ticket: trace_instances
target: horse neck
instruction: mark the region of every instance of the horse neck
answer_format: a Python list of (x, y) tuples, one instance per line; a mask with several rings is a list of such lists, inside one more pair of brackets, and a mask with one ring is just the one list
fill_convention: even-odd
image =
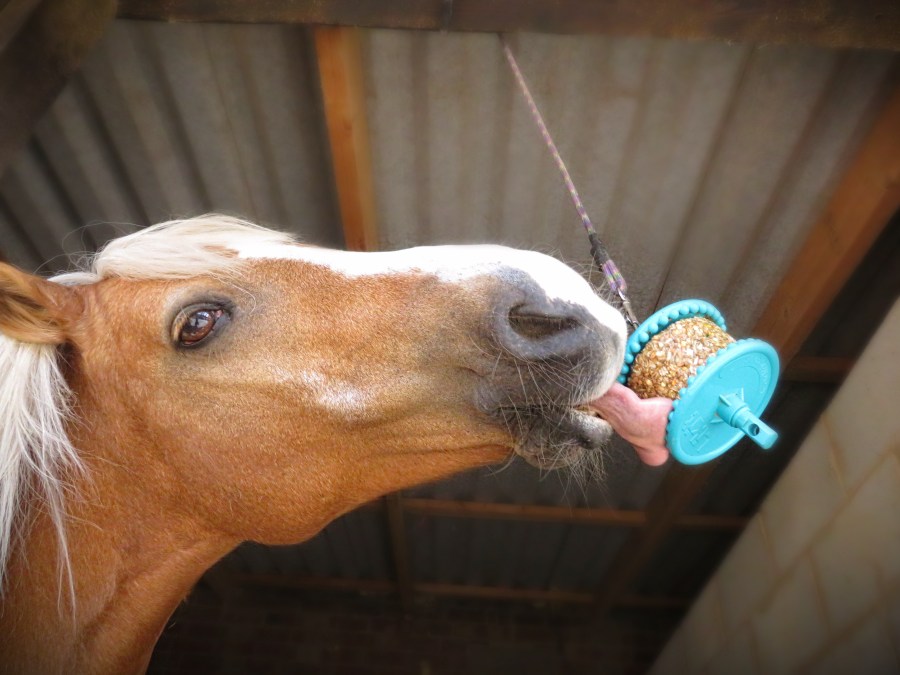
[[(65, 576), (61, 583), (56, 533), (48, 517), (38, 512), (21, 546), (10, 563), (8, 588), (0, 606), (0, 672), (41, 672), (142, 673), (146, 668), (153, 648), (169, 617), (203, 572), (237, 543), (205, 528), (185, 509), (175, 509), (158, 495), (158, 487), (176, 481), (159, 467), (141, 463), (161, 453), (142, 447), (139, 438), (123, 433), (121, 417), (115, 422), (96, 416), (72, 431), (74, 441), (85, 460), (87, 471), (68, 503), (67, 538), (75, 595), (74, 612), (69, 597), (69, 588)], [(127, 453), (116, 447), (122, 438), (131, 438)]]

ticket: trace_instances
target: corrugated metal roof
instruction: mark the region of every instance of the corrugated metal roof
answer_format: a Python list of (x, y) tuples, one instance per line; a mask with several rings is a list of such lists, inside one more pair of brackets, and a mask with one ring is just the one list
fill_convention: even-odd
[[(178, 216), (193, 215), (213, 210), (237, 214), (297, 232), (307, 240), (326, 245), (341, 245), (320, 108), (320, 99), (308, 32), (301, 28), (274, 26), (169, 25), (117, 21), (39, 124), (26, 153), (0, 178), (0, 209), (4, 247), (11, 259), (31, 268), (60, 254), (90, 249), (123, 230), (102, 223), (145, 225)], [(18, 239), (5, 234), (9, 229), (29, 235), (32, 251), (10, 243)], [(48, 269), (65, 268), (65, 261), (59, 260)]]
[[(598, 230), (628, 279), (636, 312), (645, 316), (660, 304), (699, 295), (717, 303), (737, 330), (750, 328), (816, 215), (862, 131), (866, 129), (893, 55), (869, 52), (584, 36), (521, 35), (513, 40), (513, 49)], [(444, 241), (493, 241), (551, 252), (577, 264), (587, 263), (587, 251), (573, 207), (505, 64), (495, 36), (370, 31), (364, 44), (373, 163), (383, 246), (390, 248)]]
[[(702, 296), (719, 304), (737, 335), (751, 327), (870, 121), (894, 56), (884, 53), (621, 38), (519, 35), (512, 45), (595, 223), (628, 279), (638, 315), (684, 296)], [(40, 124), (27, 150), (0, 179), (0, 247), (11, 260), (31, 269), (66, 267), (58, 255), (88, 249), (133, 226), (217, 209), (293, 230), (314, 243), (341, 245), (311, 40), (305, 29), (280, 26), (165, 25), (117, 21), (79, 75), (74, 78)], [(384, 248), (454, 241), (493, 241), (553, 253), (580, 267), (588, 261), (586, 244), (566, 192), (503, 62), (495, 36), (368, 30), (363, 40), (370, 136), (381, 242)], [(580, 525), (494, 522), (409, 516), (407, 538), (416, 580), (574, 589), (595, 589), (625, 536), (624, 530)], [(606, 483), (579, 486), (560, 473), (545, 475), (519, 461), (502, 470), (480, 470), (408, 492), (419, 496), (502, 502), (641, 508), (648, 502), (664, 473), (640, 465), (625, 444), (610, 449)], [(369, 511), (347, 515), (304, 546), (277, 549), (245, 545), (227, 563), (233, 570), (389, 579), (392, 569), (382, 514)], [(758, 496), (749, 487), (745, 496), (711, 488), (701, 498), (704, 511), (741, 514)], [(722, 464), (717, 475), (732, 485), (734, 474), (766, 459), (745, 450)]]

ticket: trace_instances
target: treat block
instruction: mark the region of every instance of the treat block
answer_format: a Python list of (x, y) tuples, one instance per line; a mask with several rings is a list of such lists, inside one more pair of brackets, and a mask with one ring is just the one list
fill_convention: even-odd
[(666, 445), (676, 459), (685, 464), (701, 464), (720, 456), (745, 436), (764, 448), (771, 448), (778, 434), (759, 419), (774, 392), (779, 372), (778, 354), (771, 345), (756, 339), (737, 340), (727, 334), (724, 319), (715, 307), (703, 300), (685, 300), (661, 309), (641, 324), (628, 340), (624, 365), (618, 380), (644, 398), (663, 396), (674, 400), (666, 431)]

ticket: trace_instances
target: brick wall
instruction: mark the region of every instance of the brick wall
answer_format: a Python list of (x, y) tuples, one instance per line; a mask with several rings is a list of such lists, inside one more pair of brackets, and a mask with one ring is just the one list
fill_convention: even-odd
[(638, 675), (646, 672), (678, 618), (658, 612), (620, 613), (600, 622), (593, 607), (545, 607), (471, 600), (420, 599), (408, 616), (399, 611), (395, 598), (382, 595), (364, 596), (335, 593), (243, 588), (223, 600), (207, 588), (199, 587), (172, 618), (158, 645), (149, 670), (150, 674), (241, 673), (340, 675), (548, 675)]
[(782, 673), (797, 672), (873, 675), (900, 673), (900, 305), (898, 301), (848, 378), (772, 490), (763, 505), (690, 610), (651, 671), (653, 675)]

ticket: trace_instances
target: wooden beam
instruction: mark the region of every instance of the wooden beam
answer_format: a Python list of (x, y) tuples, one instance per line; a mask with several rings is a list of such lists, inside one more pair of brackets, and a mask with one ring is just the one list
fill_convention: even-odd
[[(325, 119), (330, 145), (333, 177), (346, 249), (356, 251), (375, 251), (378, 247), (377, 228), (365, 103), (365, 90), (358, 30), (354, 28), (320, 27), (313, 31)], [(413, 588), (403, 511), (400, 495), (394, 492), (384, 498), (389, 547), (391, 551), (397, 590), (404, 611), (410, 611), (412, 604)]]
[[(528, 505), (413, 498), (405, 498), (401, 499), (403, 511), (410, 515), (519, 521), (530, 522), (550, 522), (638, 528), (645, 526), (648, 521), (646, 512), (637, 510), (606, 509), (600, 508), (573, 508), (561, 506)], [(746, 518), (735, 516), (696, 514), (684, 514), (675, 523), (675, 527), (697, 530), (732, 530), (739, 531), (748, 523)]]
[(314, 30), (316, 50), (326, 123), (329, 137), (333, 172), (346, 248), (358, 251), (375, 250), (378, 246), (374, 194), (365, 106), (365, 92), (358, 30), (345, 28), (321, 27)]
[[(412, 589), (419, 594), (437, 596), (538, 603), (588, 605), (594, 601), (595, 595), (589, 592), (552, 589), (516, 588), (437, 583), (416, 583)], [(365, 593), (393, 593), (396, 589), (395, 584), (388, 580), (378, 579), (357, 579), (326, 577), (297, 577), (274, 574), (239, 574), (231, 576), (228, 583), (289, 589), (360, 592)], [(675, 597), (637, 596), (624, 596), (619, 603), (621, 607), (641, 609), (684, 609), (688, 603), (687, 599)]]
[[(36, 123), (53, 102), (70, 75), (79, 69), (84, 59), (106, 30), (116, 11), (116, 0), (45, 0), (28, 15), (28, 7), (20, 3), (5, 6), (0, 18), (4, 22), (9, 21), (8, 31), (14, 34), (0, 56), (0, 175), (27, 142)], [(12, 31), (16, 23), (25, 16), (29, 16), (17, 31)], [(7, 10), (12, 12), (9, 19), (3, 18)]]
[(789, 361), (782, 375), (783, 379), (791, 382), (841, 384), (855, 364), (855, 359), (843, 357), (830, 357), (802, 356), (798, 355)]
[(753, 333), (777, 346), (784, 362), (792, 359), (870, 248), (891, 217), (900, 207), (900, 86), (896, 86), (883, 108), (821, 216), (814, 225), (805, 243), (770, 300)]
[(391, 493), (384, 498), (388, 529), (397, 587), (403, 609), (409, 611), (412, 605), (413, 588), (403, 512), (403, 507), (399, 493)]
[(272, 0), (257, 3), (240, 0), (120, 0), (120, 18), (186, 22), (291, 23), (411, 29), (494, 32), (596, 33), (614, 35), (772, 43), (801, 43), (832, 47), (900, 49), (900, 5), (894, 0), (791, 0), (753, 0), (729, 3), (718, 0), (693, 0), (689, 3), (666, 0), (631, 0), (625, 2), (573, 0)]
[(289, 589), (306, 590), (349, 591), (368, 593), (392, 593), (396, 591), (396, 583), (386, 579), (360, 579), (336, 577), (307, 577), (291, 576), (280, 574), (245, 573), (241, 574), (232, 574), (230, 583)]
[(425, 499), (404, 498), (403, 503), (405, 511), (410, 514), (443, 517), (467, 518), (538, 522), (580, 523), (614, 526), (639, 527), (646, 523), (646, 515), (640, 511), (605, 509), (571, 508), (559, 506), (549, 506)]
[(502, 600), (556, 603), (567, 604), (589, 604), (592, 599), (592, 594), (583, 592), (543, 589), (530, 589), (506, 587), (471, 586), (466, 585), (439, 583), (421, 583), (416, 585), (416, 591), (427, 595)]
[[(832, 196), (823, 214), (816, 223), (751, 334), (769, 340), (781, 354), (783, 363), (790, 363), (863, 257), (900, 206), (900, 87), (896, 87), (881, 110)], [(601, 611), (610, 608), (626, 595), (630, 585), (644, 570), (686, 509), (693, 503), (715, 468), (715, 464), (694, 468), (672, 466), (647, 508), (647, 525), (628, 540), (613, 562), (598, 598)]]
[[(417, 592), (430, 595), (532, 602), (558, 604), (591, 604), (595, 599), (595, 595), (589, 592), (552, 589), (535, 589), (500, 587), (473, 586), (435, 583), (422, 583), (415, 586)], [(685, 598), (645, 596), (632, 596), (620, 598), (619, 606), (623, 607), (653, 609), (684, 609), (688, 604)]]

